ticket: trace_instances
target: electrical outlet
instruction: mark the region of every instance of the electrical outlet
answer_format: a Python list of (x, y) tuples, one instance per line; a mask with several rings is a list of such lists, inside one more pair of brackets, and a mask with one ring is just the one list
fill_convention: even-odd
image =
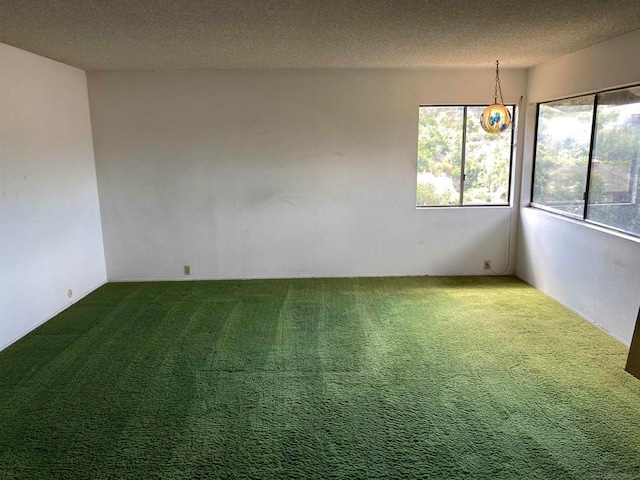
[(188, 275), (187, 276), (191, 275), (191, 266), (189, 265), (184, 265), (184, 275)]
[(491, 268), (491, 264), (490, 260), (484, 260), (484, 270), (490, 270)]

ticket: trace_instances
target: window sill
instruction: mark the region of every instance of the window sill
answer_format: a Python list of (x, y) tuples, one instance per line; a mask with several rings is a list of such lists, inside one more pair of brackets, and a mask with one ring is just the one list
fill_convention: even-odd
[(531, 211), (535, 211), (548, 216), (556, 218), (599, 232), (626, 240), (629, 240), (640, 245), (640, 237), (617, 230), (586, 221), (566, 215), (561, 214), (554, 211), (535, 204), (529, 204), (528, 206), (522, 207)]
[(416, 210), (440, 210), (447, 209), (445, 210), (468, 209), (511, 209), (514, 207), (508, 204), (501, 205), (453, 205), (431, 206), (415, 206)]

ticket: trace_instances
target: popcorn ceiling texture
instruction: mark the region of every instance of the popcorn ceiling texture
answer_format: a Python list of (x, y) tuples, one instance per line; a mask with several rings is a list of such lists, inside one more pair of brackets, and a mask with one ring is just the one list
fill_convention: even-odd
[(520, 0), (496, 2), (471, 0), (154, 0), (67, 0), (33, 1), (0, 0), (0, 41), (89, 71), (114, 70), (265, 69), (344, 68), (462, 68), (488, 67), (499, 57), (502, 67), (527, 68), (640, 28), (640, 0)]

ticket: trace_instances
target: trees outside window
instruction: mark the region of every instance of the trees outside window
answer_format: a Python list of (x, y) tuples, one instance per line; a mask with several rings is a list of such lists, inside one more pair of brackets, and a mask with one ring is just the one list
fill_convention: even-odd
[(532, 205), (634, 235), (640, 237), (640, 199), (638, 193), (640, 189), (640, 87), (631, 87), (601, 93), (539, 104), (532, 198)]
[(584, 211), (584, 195), (587, 177), (593, 113), (593, 103), (595, 96), (588, 96), (540, 104), (538, 110), (538, 126), (533, 197), (534, 202), (582, 219)]
[[(513, 135), (511, 130), (499, 135), (486, 133), (480, 126), (480, 116), (485, 106), (421, 106), (419, 112), (417, 195), (416, 206), (447, 206), (510, 205), (510, 178), (512, 159), (512, 141)], [(510, 113), (514, 119), (514, 107), (510, 106)]]

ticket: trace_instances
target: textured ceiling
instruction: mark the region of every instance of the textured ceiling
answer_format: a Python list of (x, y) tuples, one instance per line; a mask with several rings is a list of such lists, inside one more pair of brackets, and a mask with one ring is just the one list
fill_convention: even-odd
[(640, 28), (640, 0), (505, 0), (501, 1), (467, 0), (46, 0), (0, 0), (0, 41), (87, 70), (271, 69), (292, 68), (436, 68), (490, 67), (498, 57), (503, 67), (529, 67)]

